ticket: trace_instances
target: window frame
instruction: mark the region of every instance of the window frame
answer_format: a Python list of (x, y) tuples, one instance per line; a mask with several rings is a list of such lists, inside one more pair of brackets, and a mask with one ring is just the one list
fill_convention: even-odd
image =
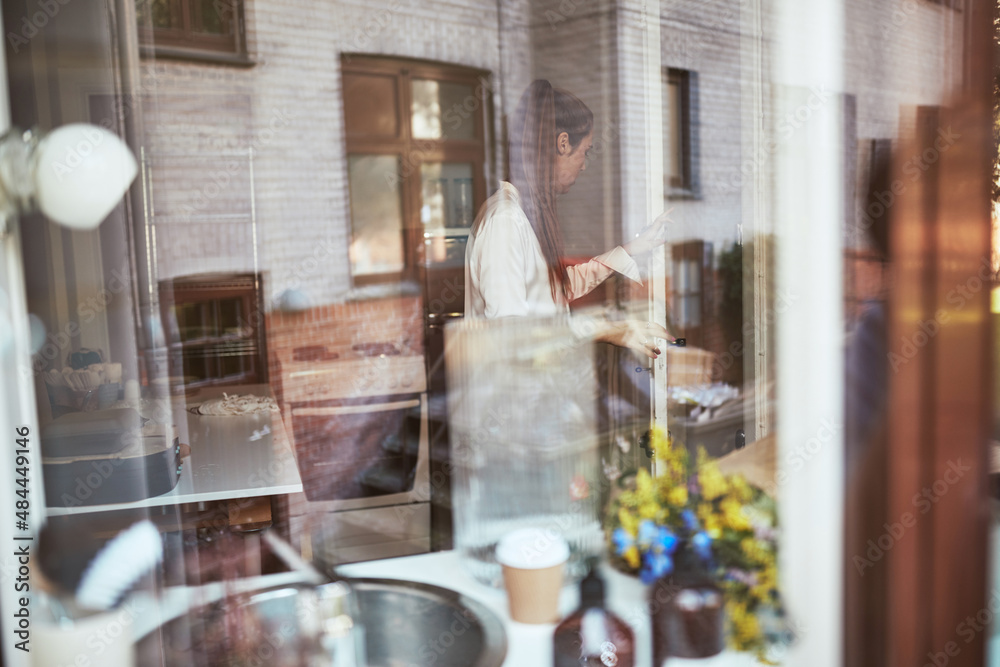
[[(197, 10), (196, 0), (170, 0), (172, 18), (179, 20), (180, 27), (162, 28), (152, 26), (150, 22), (137, 23), (137, 29), (140, 53), (144, 57), (157, 57), (246, 66), (255, 64), (248, 54), (246, 35), (245, 0), (212, 0), (215, 6), (225, 5), (231, 12), (229, 20), (232, 30), (228, 35), (199, 32), (194, 29)], [(147, 3), (153, 0), (136, 0)]]
[[(671, 156), (664, 154), (664, 190), (668, 199), (679, 199), (700, 198), (698, 122), (698, 74), (694, 71), (671, 67), (663, 67), (662, 83), (665, 92), (671, 85), (677, 84), (680, 100), (679, 132), (681, 139), (681, 173), (679, 177), (673, 175), (668, 167)], [(672, 109), (664, 108), (664, 116), (672, 123)], [(665, 124), (664, 133), (670, 132), (672, 125)]]
[[(341, 74), (395, 77), (397, 130), (394, 137), (353, 134), (347, 126), (347, 99), (342, 99), (344, 110), (345, 165), (351, 155), (396, 154), (399, 164), (403, 235), (404, 267), (402, 271), (356, 275), (349, 263), (352, 287), (411, 281), (424, 283), (424, 237), (420, 214), (422, 164), (430, 162), (459, 162), (472, 164), (473, 174), (473, 209), (477, 211), (486, 199), (486, 176), (488, 152), (491, 85), (482, 85), (490, 80), (490, 73), (484, 70), (427, 61), (344, 54), (341, 59)], [(471, 113), (474, 120), (473, 139), (417, 139), (412, 137), (411, 100), (411, 84), (414, 79), (425, 79), (471, 86), (478, 105)], [(353, 217), (348, 207), (348, 225), (353, 239)]]
[(675, 266), (684, 262), (693, 262), (697, 265), (698, 289), (680, 285), (675, 282), (671, 286), (671, 304), (673, 312), (679, 313), (680, 303), (685, 299), (697, 299), (699, 304), (699, 318), (697, 323), (683, 322), (678, 321), (675, 325), (693, 347), (704, 347), (704, 336), (706, 328), (706, 320), (712, 313), (710, 296), (715, 287), (713, 277), (713, 243), (698, 239), (675, 244), (671, 246), (671, 258)]

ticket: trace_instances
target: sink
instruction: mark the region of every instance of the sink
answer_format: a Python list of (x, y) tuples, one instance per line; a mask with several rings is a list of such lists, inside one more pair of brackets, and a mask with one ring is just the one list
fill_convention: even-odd
[(384, 579), (353, 579), (348, 581), (356, 593), (362, 622), (365, 627), (369, 667), (500, 667), (506, 654), (506, 637), (501, 621), (486, 607), (462, 594), (443, 588), (421, 583)]
[[(500, 667), (506, 655), (506, 637), (501, 621), (488, 608), (460, 593), (432, 585), (388, 579), (360, 578), (347, 580), (355, 594), (360, 622), (364, 625), (368, 667)], [(162, 625), (158, 632), (150, 632), (137, 644), (137, 664), (161, 664), (171, 667), (253, 666), (258, 667), (305, 667), (311, 663), (307, 654), (314, 644), (301, 632), (304, 625), (314, 625), (315, 615), (303, 616), (302, 608), (309, 604), (309, 597), (299, 594), (311, 587), (291, 584), (256, 591), (231, 595), (193, 610)]]

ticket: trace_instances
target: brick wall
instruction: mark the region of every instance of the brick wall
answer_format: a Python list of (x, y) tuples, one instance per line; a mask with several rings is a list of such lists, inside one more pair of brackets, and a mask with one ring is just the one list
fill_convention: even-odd
[[(674, 206), (670, 243), (703, 238), (719, 252), (738, 240), (771, 232), (768, 189), (773, 155), (759, 153), (752, 129), (760, 111), (764, 137), (776, 136), (780, 119), (770, 117), (768, 41), (758, 42), (746, 0), (667, 0), (659, 4), (659, 65), (696, 71), (699, 191), (690, 199), (654, 201), (650, 161), (655, 152), (647, 118), (648, 95), (659, 95), (647, 73), (648, 4), (638, 0), (506, 0), (498, 5), (491, 0), (391, 0), (369, 4), (356, 0), (247, 0), (248, 40), (256, 66), (241, 68), (160, 60), (143, 62), (142, 75), (147, 170), (151, 184), (159, 277), (213, 270), (266, 272), (267, 302), (289, 287), (300, 287), (317, 307), (316, 331), (300, 334), (311, 341), (341, 316), (329, 307), (364, 308), (347, 304), (349, 223), (339, 66), (341, 53), (379, 54), (434, 60), (484, 69), (494, 72), (495, 137), (502, 138), (505, 119), (532, 78), (544, 77), (582, 97), (596, 114), (595, 155), (571, 193), (560, 199), (568, 255), (581, 256), (600, 252), (639, 231), (658, 211)], [(859, 0), (846, 3), (845, 92), (855, 98), (853, 126), (857, 139), (895, 137), (906, 128), (914, 105), (940, 103), (958, 83), (937, 75), (953, 68), (962, 15), (938, 4), (914, 0), (875, 6)], [(494, 145), (495, 173), (502, 173), (502, 144)], [(765, 36), (772, 30), (767, 5), (761, 27)], [(763, 97), (758, 108), (752, 94), (758, 84)], [(373, 304), (368, 315), (378, 317), (382, 306)], [(852, 224), (850, 204), (844, 225)]]
[[(420, 58), (498, 71), (500, 63), (497, 3), (485, 0), (421, 2), (414, 0), (314, 2), (310, 0), (248, 0), (248, 41), (256, 66), (243, 68), (163, 60), (143, 62), (144, 116), (153, 190), (175, 194), (172, 202), (160, 201), (153, 218), (163, 242), (156, 244), (160, 279), (199, 270), (261, 270), (269, 273), (267, 302), (289, 287), (301, 287), (317, 305), (342, 301), (350, 286), (348, 258), (349, 224), (339, 67), (341, 53), (367, 53)], [(255, 226), (249, 209), (250, 161), (245, 155), (252, 146), (255, 153), (252, 161)], [(517, 33), (510, 33), (509, 59), (517, 52)], [(238, 191), (243, 200), (236, 206), (228, 195)], [(159, 157), (177, 153), (192, 156), (188, 159)], [(162, 166), (171, 159), (173, 169)]]

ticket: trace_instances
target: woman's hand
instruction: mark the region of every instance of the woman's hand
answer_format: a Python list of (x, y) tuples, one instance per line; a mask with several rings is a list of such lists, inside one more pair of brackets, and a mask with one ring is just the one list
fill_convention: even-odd
[(635, 239), (627, 243), (623, 247), (630, 256), (640, 255), (648, 252), (664, 244), (665, 242), (665, 231), (667, 223), (671, 222), (669, 215), (673, 209), (671, 208), (658, 216), (653, 222), (637, 235)]
[(672, 342), (676, 339), (663, 326), (650, 322), (641, 322), (633, 320), (626, 320), (617, 322), (607, 322), (605, 330), (597, 336), (596, 340), (609, 343), (630, 349), (639, 354), (656, 359), (661, 352), (661, 348), (657, 344), (655, 339), (660, 339)]

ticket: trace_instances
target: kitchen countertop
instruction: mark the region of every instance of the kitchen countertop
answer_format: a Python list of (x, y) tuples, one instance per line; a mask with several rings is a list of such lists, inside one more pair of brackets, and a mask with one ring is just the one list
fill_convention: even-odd
[[(458, 591), (485, 605), (501, 619), (507, 635), (508, 648), (503, 667), (552, 667), (551, 643), (555, 624), (529, 625), (514, 622), (509, 617), (505, 593), (479, 583), (464, 571), (456, 551), (441, 552), (338, 566), (338, 573), (348, 577), (379, 577), (422, 582)], [(644, 586), (637, 580), (602, 564), (602, 574), (606, 584), (607, 606), (633, 628), (636, 641), (636, 667), (651, 667), (651, 649), (650, 626)], [(693, 667), (751, 667), (757, 664), (750, 655), (725, 651), (714, 658), (699, 660), (673, 659), (667, 663), (670, 667), (678, 667), (689, 664)], [(564, 616), (576, 609), (579, 597), (577, 585), (563, 587), (560, 599), (560, 612)]]
[(206, 389), (184, 402), (178, 401), (172, 409), (182, 411), (186, 421), (179, 429), (180, 440), (191, 445), (191, 455), (184, 459), (181, 475), (176, 486), (167, 493), (132, 502), (72, 507), (49, 507), (46, 512), (51, 516), (109, 511), (302, 492), (303, 488), (296, 461), (279, 412), (247, 417), (213, 416), (196, 415), (186, 411), (186, 407), (223, 394), (256, 394), (262, 396), (272, 396), (269, 385), (247, 385)]

